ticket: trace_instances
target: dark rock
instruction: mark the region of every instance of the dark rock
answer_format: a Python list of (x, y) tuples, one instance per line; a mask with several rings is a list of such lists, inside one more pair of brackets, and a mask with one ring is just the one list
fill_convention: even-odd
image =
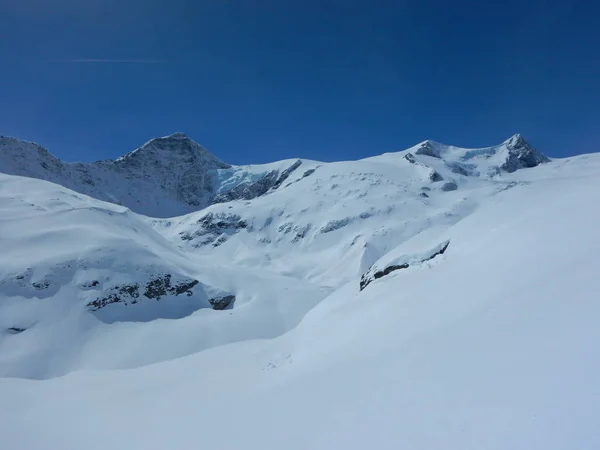
[(424, 164), (417, 162), (413, 154), (409, 152), (404, 157), (409, 163), (426, 168), (429, 168), (430, 170), (429, 176), (429, 180), (433, 182), (438, 182), (443, 180), (443, 178), (441, 174), (440, 174), (435, 170)]
[(235, 234), (241, 230), (246, 229), (250, 230), (249, 224), (238, 215), (231, 213), (213, 213), (211, 212), (200, 218), (197, 223), (201, 227), (192, 233), (181, 232), (179, 235), (181, 240), (198, 240), (195, 246), (200, 246), (212, 243), (216, 246), (220, 245), (227, 240), (228, 236)]
[(171, 274), (165, 274), (148, 282), (144, 294), (145, 297), (152, 299), (160, 300), (161, 297), (167, 295), (180, 295), (185, 293), (187, 295), (191, 297), (192, 293), (191, 289), (199, 283), (197, 280), (189, 279), (191, 280), (183, 281), (174, 285), (171, 282)]
[(214, 204), (219, 203), (223, 203), (236, 200), (249, 200), (263, 195), (274, 186), (278, 179), (278, 171), (271, 171), (258, 181), (251, 183), (247, 182), (236, 186), (230, 190), (215, 196), (212, 202)]
[(297, 160), (289, 167), (279, 174), (279, 171), (275, 170), (268, 173), (261, 179), (252, 183), (248, 182), (240, 184), (228, 191), (215, 196), (212, 202), (214, 204), (227, 202), (237, 200), (249, 200), (266, 194), (268, 191), (278, 189), (281, 185), (289, 176), (293, 172), (302, 164), (302, 160)]
[(234, 295), (225, 295), (227, 296), (217, 297), (209, 299), (209, 302), (214, 310), (222, 310), (226, 308), (234, 303), (236, 298)]
[(410, 153), (408, 153), (404, 156), (404, 160), (405, 159), (412, 164), (415, 164), (416, 162), (416, 161), (414, 157), (415, 156)]
[(506, 146), (508, 150), (508, 156), (504, 164), (502, 164), (501, 169), (510, 173), (522, 168), (529, 168), (538, 166), (540, 164), (550, 162), (549, 158), (534, 148), (518, 134), (517, 134), (507, 141)]
[(305, 178), (309, 176), (315, 172), (316, 170), (316, 168), (312, 168), (307, 170), (303, 173), (302, 178)]
[[(172, 283), (172, 278), (171, 274), (163, 274), (151, 279), (145, 284), (143, 295), (146, 298), (158, 301), (164, 296), (176, 296), (184, 294), (188, 296), (193, 295), (192, 289), (199, 283), (197, 280), (191, 279), (183, 280), (176, 284)], [(140, 285), (135, 283), (119, 286), (114, 286), (107, 295), (106, 295), (86, 304), (91, 311), (96, 311), (114, 303), (121, 303), (125, 305), (136, 304), (140, 295)]]
[(42, 280), (44, 281), (37, 282), (33, 282), (32, 285), (36, 290), (42, 290), (46, 289), (51, 286), (51, 285), (50, 281), (46, 280)]
[(329, 221), (327, 224), (320, 228), (320, 233), (325, 234), (336, 230), (346, 226), (352, 222), (351, 218), (347, 217), (346, 218), (333, 220)]
[(465, 176), (478, 176), (479, 172), (476, 169), (477, 166), (475, 164), (471, 164), (456, 162), (447, 162), (446, 165), (450, 168), (452, 172)]
[(296, 234), (292, 242), (295, 243), (304, 238), (310, 230), (312, 225), (308, 224), (304, 226), (295, 226), (293, 230)]
[(99, 281), (97, 280), (93, 280), (91, 281), (82, 283), (81, 286), (81, 288), (85, 289), (89, 289), (93, 287), (95, 287), (99, 285)]
[(291, 222), (286, 222), (278, 227), (277, 230), (280, 234), (281, 233), (287, 234), (291, 232), (293, 228), (293, 223)]
[(18, 334), (23, 332), (27, 329), (26, 328), (16, 327), (11, 327), (7, 329), (7, 332), (10, 334)]
[(212, 243), (212, 247), (217, 247), (221, 245), (227, 241), (227, 237), (224, 235), (223, 235), (218, 238)]
[(432, 170), (429, 176), (430, 181), (435, 182), (443, 181), (444, 179), (441, 174), (440, 174), (436, 171), (432, 169)]
[(283, 171), (273, 186), (272, 189), (278, 189), (284, 181), (288, 178), (290, 174), (298, 168), (302, 163), (302, 161), (298, 159), (297, 161), (296, 161), (289, 167)]
[[(387, 266), (382, 270), (377, 271), (373, 273), (371, 268), (365, 273), (361, 277), (359, 285), (360, 291), (366, 288), (369, 284), (375, 280), (383, 277), (395, 271), (405, 269), (411, 267), (407, 262), (402, 264), (394, 265)], [(437, 256), (444, 254), (447, 249), (449, 245), (449, 240), (444, 245), (427, 257), (415, 262), (414, 264), (420, 264), (427, 261), (431, 260)]]
[(423, 192), (421, 192), (420, 195), (422, 197), (429, 198), (429, 195), (427, 193)]
[(426, 141), (421, 144), (421, 146), (414, 152), (418, 155), (431, 156), (429, 157), (439, 158), (441, 157), (439, 151), (440, 150), (435, 149), (433, 145), (432, 145), (430, 141)]
[(458, 189), (458, 186), (456, 182), (452, 181), (444, 184), (441, 189), (443, 190), (441, 191), (453, 191)]

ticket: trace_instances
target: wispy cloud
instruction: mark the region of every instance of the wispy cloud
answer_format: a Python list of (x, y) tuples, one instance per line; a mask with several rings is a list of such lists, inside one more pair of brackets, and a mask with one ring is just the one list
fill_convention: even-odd
[(60, 63), (69, 63), (80, 64), (78, 63), (86, 64), (90, 63), (95, 64), (95, 63), (102, 64), (161, 64), (168, 63), (168, 60), (150, 59), (117, 59), (95, 58), (79, 58), (77, 59), (66, 59), (54, 60), (51, 62)]

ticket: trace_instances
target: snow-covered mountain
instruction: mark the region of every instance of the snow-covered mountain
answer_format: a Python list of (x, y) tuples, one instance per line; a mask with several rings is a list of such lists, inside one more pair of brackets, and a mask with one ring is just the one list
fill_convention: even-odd
[(213, 202), (224, 201), (230, 198), (252, 198), (278, 186), (298, 165), (296, 161), (285, 161), (271, 165), (254, 166), (248, 170), (233, 167), (221, 161), (200, 145), (181, 133), (175, 133), (169, 136), (153, 139), (137, 149), (113, 161), (109, 160), (92, 163), (65, 163), (37, 144), (22, 141), (12, 138), (0, 137), (0, 172), (8, 174), (37, 178), (56, 183), (98, 199), (126, 206), (133, 211), (155, 217), (168, 217), (202, 209)]
[(262, 165), (234, 166), (226, 164), (181, 133), (153, 140), (117, 160), (88, 163), (63, 163), (39, 145), (0, 137), (0, 399), (0, 433), (3, 449), (184, 448), (310, 448), (545, 449), (596, 448), (600, 443), (596, 422), (600, 400), (597, 332), (600, 240), (596, 229), (600, 214), (600, 154), (550, 160), (517, 134), (500, 145), (481, 149), (464, 149), (427, 141), (406, 150), (356, 161), (327, 163), (298, 159)]
[[(65, 163), (39, 145), (12, 138), (0, 137), (0, 173), (37, 178), (53, 182), (98, 199), (125, 206), (135, 212), (154, 217), (170, 217), (200, 210), (211, 204), (243, 199), (247, 200), (264, 195), (290, 182), (288, 178), (295, 175), (295, 182), (302, 176), (308, 176), (315, 168), (315, 163), (301, 160), (289, 160), (271, 164), (247, 166), (232, 166), (225, 163), (182, 133), (175, 133), (169, 136), (153, 139), (137, 149), (113, 161), (100, 161), (93, 163)], [(546, 157), (525, 142), (518, 134), (499, 146), (475, 150), (466, 154), (464, 150), (429, 142), (423, 143), (416, 153), (441, 157), (454, 163), (454, 170), (460, 173), (468, 171), (475, 161), (487, 160), (485, 173), (492, 176), (502, 169), (511, 172), (522, 167), (532, 167), (547, 161)]]

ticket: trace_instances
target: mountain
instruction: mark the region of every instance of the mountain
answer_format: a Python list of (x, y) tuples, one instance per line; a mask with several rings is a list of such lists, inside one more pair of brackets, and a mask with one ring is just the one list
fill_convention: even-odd
[[(182, 133), (175, 133), (169, 136), (153, 139), (137, 149), (113, 161), (100, 161), (93, 163), (66, 163), (57, 158), (40, 145), (0, 136), (0, 173), (37, 178), (59, 184), (97, 199), (125, 206), (135, 212), (154, 217), (172, 217), (203, 209), (213, 203), (221, 203), (239, 199), (250, 200), (275, 190), (289, 182), (288, 177), (296, 175), (295, 182), (303, 175), (307, 176), (317, 167), (314, 162), (299, 160), (288, 160), (271, 164), (244, 166), (232, 166), (225, 163)], [(511, 172), (523, 167), (532, 167), (549, 160), (517, 135), (504, 143), (498, 146), (470, 151), (428, 142), (422, 144), (416, 153), (426, 155), (442, 155), (453, 164), (455, 170), (465, 175), (476, 159), (479, 163), (487, 158), (485, 175), (497, 175), (502, 170)]]
[(229, 166), (180, 133), (154, 140), (116, 160), (89, 164), (61, 162), (39, 146), (8, 138), (0, 139), (0, 398), (0, 436), (6, 449), (197, 448), (317, 448), (538, 449), (597, 448), (600, 444), (596, 421), (600, 406), (598, 342), (598, 269), (600, 202), (600, 153), (550, 160), (517, 135), (494, 147), (467, 149), (426, 141), (403, 151), (352, 161), (328, 163), (298, 159), (262, 165)]
[[(98, 199), (125, 206), (133, 211), (156, 217), (168, 217), (202, 209), (228, 192), (239, 192), (237, 197), (252, 197), (252, 185), (255, 179), (274, 178), (272, 182), (265, 181), (261, 189), (269, 190), (285, 179), (283, 172), (295, 163), (286, 161), (273, 165), (254, 166), (249, 172), (240, 167), (234, 168), (218, 159), (204, 148), (181, 133), (175, 133), (169, 136), (153, 139), (137, 149), (113, 161), (100, 161), (93, 163), (65, 163), (39, 145), (5, 137), (0, 137), (0, 172), (8, 174), (37, 178), (56, 183)], [(254, 187), (258, 195), (265, 193)]]

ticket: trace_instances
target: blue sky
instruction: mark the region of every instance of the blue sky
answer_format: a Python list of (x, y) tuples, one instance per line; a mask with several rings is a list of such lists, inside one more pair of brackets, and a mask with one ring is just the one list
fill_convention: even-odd
[(555, 157), (600, 150), (600, 2), (551, 0), (488, 2), (479, 1), (229, 0), (193, 1), (119, 0), (0, 0), (0, 134), (36, 141), (64, 159), (89, 161), (117, 157), (151, 138), (182, 130), (230, 164), (256, 163), (294, 157), (326, 160), (353, 159), (405, 148), (427, 139), (469, 147), (493, 145), (518, 132), (541, 150)]

